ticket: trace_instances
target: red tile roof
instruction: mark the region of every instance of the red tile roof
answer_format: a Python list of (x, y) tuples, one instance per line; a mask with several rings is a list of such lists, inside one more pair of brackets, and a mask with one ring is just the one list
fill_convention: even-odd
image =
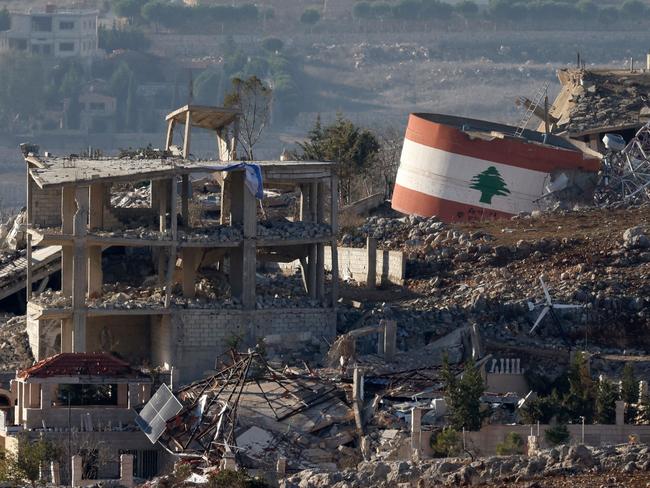
[(18, 377), (23, 379), (30, 378), (43, 378), (63, 376), (90, 376), (123, 377), (147, 377), (140, 372), (134, 369), (126, 362), (108, 353), (61, 353), (43, 360), (28, 368), (20, 372)]

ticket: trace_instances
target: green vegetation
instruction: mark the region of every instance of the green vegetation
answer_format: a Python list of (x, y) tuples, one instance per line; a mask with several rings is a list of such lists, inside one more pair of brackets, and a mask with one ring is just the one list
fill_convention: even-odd
[(340, 182), (339, 189), (341, 199), (345, 204), (354, 200), (355, 189), (363, 179), (366, 172), (370, 170), (380, 147), (377, 139), (371, 131), (358, 127), (349, 120), (338, 114), (336, 121), (328, 126), (323, 127), (319, 117), (309, 133), (306, 141), (298, 144), (300, 151), (295, 157), (303, 160), (334, 161), (338, 163), (337, 170)]
[(308, 25), (314, 25), (320, 21), (321, 15), (317, 9), (309, 8), (304, 11), (301, 16), (300, 19), (301, 22)]
[(445, 428), (436, 434), (431, 436), (430, 445), (433, 451), (434, 457), (440, 458), (458, 456), (462, 450), (462, 441), (458, 432), (452, 428)]
[(39, 468), (42, 463), (57, 460), (58, 453), (58, 449), (50, 443), (42, 439), (30, 440), (25, 434), (19, 438), (17, 455), (6, 451), (0, 461), (0, 481), (11, 483), (14, 486), (23, 486), (27, 483), (32, 487), (36, 487), (39, 480)]
[(509, 432), (506, 436), (503, 442), (497, 444), (496, 449), (496, 453), (499, 455), (515, 455), (524, 454), (524, 449), (525, 445), (524, 440), (521, 435), (515, 432)]
[(99, 48), (109, 52), (120, 49), (129, 49), (141, 51), (146, 51), (150, 45), (150, 42), (142, 31), (133, 28), (127, 29), (118, 29), (115, 27), (108, 29), (100, 26), (98, 30), (98, 42)]
[(565, 443), (569, 440), (570, 434), (565, 424), (560, 424), (546, 430), (544, 435), (547, 442), (553, 446)]
[(484, 391), (485, 386), (479, 370), (471, 358), (466, 363), (460, 380), (451, 372), (447, 356), (443, 360), (442, 378), (444, 385), (445, 396), (450, 413), (449, 417), (450, 425), (455, 429), (460, 431), (464, 428), (468, 430), (475, 431), (480, 429), (485, 415), (481, 410), (480, 398)]
[(11, 27), (11, 21), (10, 14), (6, 6), (1, 9), (0, 11), (0, 31), (5, 31), (10, 29)]
[(263, 480), (258, 478), (254, 478), (248, 475), (245, 471), (221, 470), (209, 476), (208, 482), (205, 486), (208, 488), (267, 488), (270, 486)]
[(617, 387), (610, 381), (603, 378), (598, 384), (596, 398), (595, 421), (600, 424), (614, 424), (616, 416), (616, 402), (619, 398), (619, 393)]
[(626, 363), (622, 373), (621, 384), (621, 398), (625, 403), (625, 422), (629, 423), (633, 422), (637, 415), (635, 405), (639, 400), (639, 382), (635, 375), (633, 367), (631, 363)]

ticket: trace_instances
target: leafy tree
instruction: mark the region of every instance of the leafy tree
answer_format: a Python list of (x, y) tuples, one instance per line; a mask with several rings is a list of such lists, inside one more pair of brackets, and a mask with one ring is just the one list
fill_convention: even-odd
[(545, 433), (544, 433), (546, 441), (553, 446), (565, 443), (569, 440), (570, 434), (565, 424), (560, 424), (556, 426), (546, 429)]
[(496, 449), (497, 455), (516, 455), (523, 454), (525, 445), (524, 441), (521, 435), (515, 432), (508, 433), (503, 442), (497, 444)]
[(58, 455), (58, 451), (55, 446), (43, 439), (31, 440), (25, 435), (20, 435), (18, 443), (18, 450), (17, 454), (10, 452), (5, 452), (3, 457), (0, 461), (0, 480), (12, 483), (15, 486), (25, 486), (26, 481), (33, 488), (37, 486), (39, 479), (40, 471), (39, 469), (41, 464), (56, 459)]
[(621, 16), (627, 19), (636, 19), (643, 18), (647, 14), (648, 8), (647, 4), (640, 0), (626, 0), (621, 4), (620, 13), (621, 11)]
[(138, 120), (138, 116), (136, 94), (136, 86), (134, 76), (135, 75), (131, 74), (128, 85), (126, 102), (125, 115), (125, 124), (126, 128), (135, 131), (138, 129), (137, 124)]
[(184, 19), (185, 10), (189, 10), (188, 8), (178, 5), (173, 5), (164, 0), (150, 0), (141, 8), (141, 14), (144, 19), (149, 22), (167, 27), (177, 27), (181, 19)]
[(474, 17), (478, 14), (479, 10), (477, 3), (472, 0), (463, 0), (455, 5), (455, 10), (461, 15), (466, 18), (470, 18)]
[(150, 45), (150, 42), (143, 32), (135, 29), (119, 29), (114, 26), (111, 30), (100, 26), (98, 30), (98, 42), (99, 48), (103, 49), (109, 52), (120, 49), (129, 49), (139, 51), (146, 51)]
[(557, 415), (560, 411), (561, 404), (561, 400), (556, 390), (554, 390), (549, 396), (539, 397), (532, 400), (526, 401), (520, 412), (523, 421), (528, 424), (534, 424), (538, 422), (545, 424), (550, 423), (553, 417)]
[(353, 13), (354, 17), (359, 18), (367, 19), (373, 17), (373, 13), (371, 4), (366, 1), (361, 1), (363, 2), (358, 2), (354, 5), (353, 9)]
[(319, 22), (321, 15), (317, 9), (309, 8), (304, 11), (300, 17), (300, 21), (305, 24), (312, 26)]
[(631, 363), (626, 363), (622, 373), (621, 384), (621, 398), (625, 403), (625, 415), (628, 421), (636, 417), (636, 413), (633, 405), (639, 401), (639, 384), (634, 372), (634, 369)]
[(253, 478), (244, 471), (220, 470), (210, 475), (205, 488), (269, 488), (270, 486), (263, 480), (259, 478)]
[(596, 399), (596, 406), (595, 419), (598, 424), (611, 424), (615, 423), (616, 413), (616, 401), (618, 400), (619, 396), (616, 386), (611, 382), (604, 378), (598, 384)]
[(10, 29), (11, 27), (11, 16), (6, 6), (1, 10), (0, 11), (0, 31), (6, 31)]
[(39, 58), (17, 54), (10, 53), (0, 57), (0, 121), (13, 129), (20, 126), (27, 127), (27, 122), (38, 116), (43, 108), (46, 94), (46, 86), (43, 67)]
[(335, 122), (323, 128), (318, 117), (305, 142), (297, 143), (302, 153), (295, 156), (299, 159), (307, 160), (334, 161), (338, 163), (337, 170), (340, 181), (340, 196), (344, 203), (349, 203), (352, 199), (353, 187), (359, 180), (364, 178), (364, 173), (373, 163), (379, 148), (379, 144), (374, 134), (368, 130), (358, 127), (339, 113)]
[(113, 73), (110, 79), (110, 87), (112, 95), (118, 98), (123, 98), (127, 92), (129, 83), (133, 75), (132, 71), (126, 62), (121, 62)]
[(458, 456), (461, 452), (462, 448), (462, 444), (460, 436), (458, 432), (452, 428), (445, 428), (435, 435), (432, 436), (430, 440), (430, 444), (433, 451), (434, 457), (440, 458)]
[(124, 17), (128, 19), (130, 23), (133, 23), (140, 18), (140, 13), (143, 6), (146, 2), (146, 0), (114, 0), (112, 4), (112, 8), (114, 13), (120, 17)]
[(570, 367), (568, 376), (569, 382), (569, 391), (564, 398), (564, 406), (570, 419), (577, 424), (580, 420), (583, 415), (586, 423), (592, 423), (594, 416), (595, 393), (592, 379), (589, 374), (586, 355), (582, 353), (577, 352)]
[(212, 69), (208, 69), (199, 74), (194, 81), (194, 96), (197, 103), (208, 105), (217, 105), (219, 100), (221, 99), (221, 83), (222, 77), (220, 72)]
[(647, 425), (650, 424), (650, 397), (647, 393), (641, 397), (636, 410), (636, 415), (635, 420), (637, 424)]
[(457, 430), (465, 429), (470, 430), (480, 430), (484, 415), (481, 411), (481, 405), (480, 398), (484, 391), (485, 386), (479, 370), (472, 359), (466, 362), (462, 376), (459, 380), (451, 371), (449, 365), (447, 356), (443, 359), (442, 377), (444, 384), (445, 396), (450, 413), (450, 423), (453, 428)]
[(614, 7), (604, 7), (599, 11), (598, 20), (601, 24), (607, 25), (611, 25), (616, 23), (619, 19), (619, 10)]
[(262, 41), (262, 47), (266, 50), (272, 52), (278, 52), (282, 50), (284, 46), (284, 42), (280, 39), (271, 37), (272, 38), (267, 38)]
[(239, 133), (237, 137), (237, 143), (242, 146), (247, 160), (254, 160), (253, 148), (260, 139), (269, 120), (272, 97), (272, 90), (267, 86), (255, 75), (247, 79), (233, 78), (232, 83), (232, 91), (226, 95), (224, 102), (225, 107), (238, 108), (241, 112)]

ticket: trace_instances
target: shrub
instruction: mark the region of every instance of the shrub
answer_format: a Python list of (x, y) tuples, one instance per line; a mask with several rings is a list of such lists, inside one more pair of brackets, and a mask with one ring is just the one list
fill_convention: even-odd
[(431, 437), (431, 442), (430, 444), (435, 457), (441, 458), (442, 457), (450, 457), (457, 456), (462, 451), (462, 445), (460, 436), (458, 432), (452, 428), (445, 428), (436, 435)]
[(497, 444), (496, 449), (496, 453), (499, 455), (510, 455), (523, 454), (525, 445), (524, 441), (521, 435), (515, 432), (508, 433), (503, 442)]
[(320, 20), (321, 16), (320, 12), (318, 10), (311, 8), (304, 10), (300, 18), (300, 21), (305, 24), (314, 25)]
[(566, 443), (570, 437), (570, 435), (566, 425), (561, 424), (554, 427), (552, 427), (546, 430), (544, 435), (547, 442), (553, 446), (561, 444)]

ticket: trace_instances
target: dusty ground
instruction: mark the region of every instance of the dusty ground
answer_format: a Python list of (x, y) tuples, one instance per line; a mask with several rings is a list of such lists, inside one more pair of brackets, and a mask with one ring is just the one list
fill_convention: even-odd
[(523, 488), (610, 488), (645, 488), (650, 486), (650, 478), (647, 473), (634, 474), (612, 473), (603, 473), (601, 474), (577, 475), (571, 476), (547, 478), (534, 481), (518, 482), (505, 482), (493, 485), (494, 487)]

